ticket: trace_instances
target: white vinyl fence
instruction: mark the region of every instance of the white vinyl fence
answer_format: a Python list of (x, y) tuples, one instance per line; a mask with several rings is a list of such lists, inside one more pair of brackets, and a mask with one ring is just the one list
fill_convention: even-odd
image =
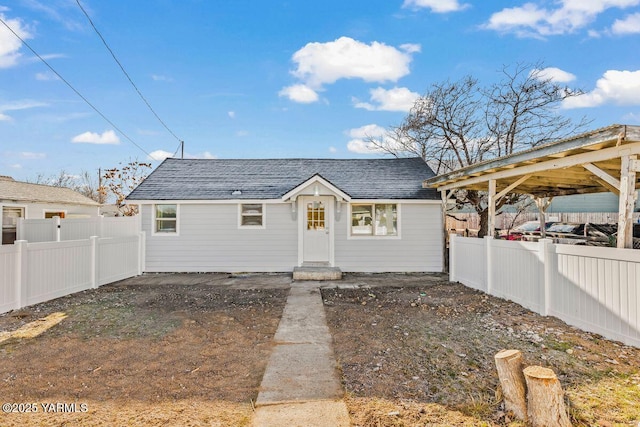
[(492, 295), (511, 300), (540, 314), (556, 316), (567, 323), (587, 331), (598, 333), (610, 339), (618, 340), (640, 348), (640, 250), (553, 244), (548, 238), (535, 242), (524, 242), (469, 238), (450, 235), (450, 279)]
[(42, 302), (80, 291), (101, 286), (108, 283), (142, 274), (144, 267), (145, 234), (142, 232), (132, 236), (100, 238), (95, 235), (87, 239), (56, 242), (35, 242), (17, 241), (12, 245), (0, 245), (0, 313)]
[(105, 237), (118, 237), (136, 235), (141, 231), (140, 226), (140, 216), (132, 217), (102, 217), (80, 218), (66, 218), (62, 219), (58, 217), (47, 219), (19, 219), (17, 229), (17, 239), (29, 241), (30, 243), (87, 239), (92, 236)]

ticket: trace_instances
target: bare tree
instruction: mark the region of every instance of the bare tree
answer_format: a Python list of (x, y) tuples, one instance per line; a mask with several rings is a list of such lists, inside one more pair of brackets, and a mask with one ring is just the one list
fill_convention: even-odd
[[(427, 92), (415, 102), (414, 106), (400, 125), (389, 130), (386, 136), (367, 139), (373, 149), (397, 156), (417, 155), (423, 158), (438, 175), (496, 157), (565, 137), (584, 128), (588, 122), (583, 118), (578, 124), (559, 114), (558, 108), (563, 100), (584, 93), (561, 85), (545, 74), (541, 63), (531, 64), (518, 63), (514, 66), (506, 66), (501, 69), (502, 78), (499, 82), (486, 87), (481, 86), (476, 78), (468, 76), (453, 82), (449, 81), (433, 84)], [(474, 190), (456, 191), (456, 204), (472, 206), (480, 216), (480, 237), (486, 235), (488, 226), (488, 210), (486, 193)], [(520, 200), (520, 195), (511, 195), (501, 199), (496, 209)]]
[(98, 175), (93, 175), (84, 169), (79, 175), (72, 174), (63, 169), (58, 174), (47, 177), (43, 174), (38, 174), (35, 178), (26, 180), (27, 182), (58, 187), (64, 187), (69, 188), (99, 203), (103, 203), (102, 193), (100, 190), (98, 182)]
[(142, 182), (147, 176), (151, 167), (151, 163), (145, 163), (134, 160), (130, 160), (127, 164), (114, 168), (105, 170), (103, 177), (104, 183), (101, 189), (105, 197), (109, 192), (115, 199), (115, 204), (118, 208), (121, 214), (125, 216), (135, 216), (138, 212), (138, 206), (124, 204), (125, 197)]

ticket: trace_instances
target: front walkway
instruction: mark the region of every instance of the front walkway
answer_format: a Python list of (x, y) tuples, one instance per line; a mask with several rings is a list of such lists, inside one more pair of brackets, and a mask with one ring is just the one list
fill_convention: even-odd
[(332, 340), (327, 324), (318, 282), (293, 282), (278, 329), (274, 337), (275, 345), (263, 377), (257, 400), (254, 427), (296, 426), (305, 427), (345, 427), (350, 425), (347, 409), (342, 397), (344, 393), (341, 386), (337, 365), (333, 351)]

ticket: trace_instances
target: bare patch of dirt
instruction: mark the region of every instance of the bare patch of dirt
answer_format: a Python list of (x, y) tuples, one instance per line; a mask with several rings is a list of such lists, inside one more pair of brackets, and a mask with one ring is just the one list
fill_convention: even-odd
[[(0, 344), (0, 394), (3, 403), (37, 404), (38, 413), (0, 413), (0, 425), (147, 425), (224, 426), (249, 425), (254, 401), (271, 349), (271, 343), (286, 301), (287, 289), (242, 289), (204, 284), (186, 285), (131, 285), (124, 282), (76, 294), (0, 316), (0, 331), (16, 331), (53, 313), (64, 313), (65, 318), (36, 337), (12, 336)], [(73, 413), (50, 412), (50, 403), (76, 404), (62, 409)]]
[(343, 382), (348, 395), (347, 401), (354, 426), (423, 426), (520, 425), (503, 412), (493, 356), (502, 349), (513, 348), (521, 350), (527, 365), (540, 365), (553, 369), (560, 379), (569, 401), (572, 420), (575, 425), (635, 425), (640, 421), (640, 349), (629, 347), (571, 327), (556, 318), (540, 316), (516, 304), (489, 296), (458, 284), (435, 280), (421, 280), (419, 276), (386, 276), (372, 280), (348, 276), (349, 281), (358, 283), (359, 289), (323, 289), (322, 293), (337, 358), (343, 372)]

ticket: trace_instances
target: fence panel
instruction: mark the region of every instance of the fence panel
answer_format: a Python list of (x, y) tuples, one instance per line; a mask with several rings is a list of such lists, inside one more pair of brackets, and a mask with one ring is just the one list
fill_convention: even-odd
[(455, 270), (455, 280), (475, 289), (487, 292), (486, 273), (486, 245), (484, 239), (471, 238), (456, 236), (451, 236), (450, 241), (452, 250), (450, 253), (450, 262)]
[(100, 217), (94, 218), (80, 218), (60, 219), (60, 237), (61, 241), (77, 240), (86, 239), (92, 236), (96, 236), (100, 235)]
[(92, 279), (91, 274), (91, 240), (79, 240), (78, 241), (31, 243), (27, 244), (28, 268), (26, 275), (26, 305), (35, 304), (90, 288)]
[(513, 301), (536, 312), (541, 313), (543, 308), (544, 300), (544, 259), (540, 258), (541, 243), (529, 242), (506, 241), (490, 239), (492, 265), (490, 281), (491, 285), (491, 293), (496, 296)]
[(97, 244), (97, 279), (98, 285), (102, 285), (138, 275), (139, 259), (139, 236), (127, 236), (129, 237), (109, 238), (98, 239)]
[(137, 217), (106, 217), (102, 218), (102, 233), (99, 237), (119, 237), (137, 235), (140, 233), (140, 219)]
[(552, 272), (552, 282), (550, 300), (550, 313), (579, 328), (597, 333), (635, 345), (640, 347), (640, 250), (593, 247), (581, 247), (565, 245), (554, 245), (558, 269)]
[(16, 294), (15, 278), (16, 274), (17, 250), (15, 245), (5, 245), (0, 247), (0, 313), (6, 312), (16, 308), (18, 297)]
[(56, 241), (56, 219), (21, 219), (18, 220), (18, 231), (17, 240), (26, 240), (33, 243), (38, 242), (47, 242)]

